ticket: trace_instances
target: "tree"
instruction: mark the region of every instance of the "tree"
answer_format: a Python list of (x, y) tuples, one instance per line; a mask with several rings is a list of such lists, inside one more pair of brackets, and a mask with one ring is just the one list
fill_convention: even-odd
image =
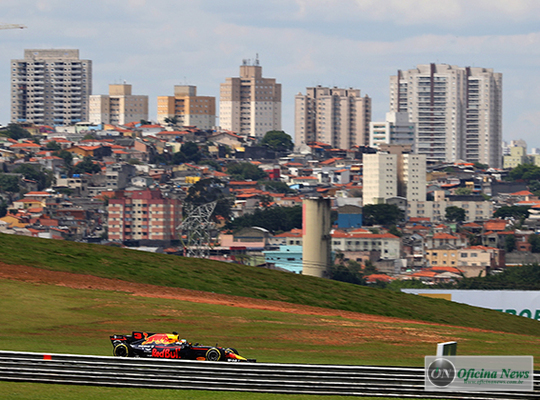
[(289, 135), (283, 131), (277, 131), (273, 130), (266, 133), (261, 142), (261, 144), (266, 146), (276, 151), (292, 150), (294, 148), (294, 144), (290, 135)]
[(403, 211), (395, 205), (391, 204), (373, 204), (369, 205), (365, 205), (363, 208), (363, 216), (364, 224), (368, 226), (373, 225), (385, 225), (383, 226), (395, 225), (403, 219)]
[(51, 141), (46, 144), (46, 149), (50, 150), (57, 151), (61, 150), (61, 146), (55, 141)]
[(80, 162), (73, 167), (73, 174), (91, 173), (91, 174), (100, 172), (101, 168), (98, 164), (93, 162), (91, 158), (92, 157), (84, 157), (83, 161)]
[(202, 157), (202, 155), (197, 144), (193, 142), (187, 142), (183, 144), (182, 144), (180, 152), (181, 151), (185, 156), (187, 161), (198, 162)]
[(466, 217), (466, 213), (464, 209), (456, 206), (450, 206), (446, 208), (445, 213), (445, 217), (447, 221), (454, 222), (462, 222), (464, 221)]
[(378, 271), (374, 264), (370, 261), (372, 260), (367, 260), (366, 259), (365, 264), (363, 271), (364, 275), (369, 275), (378, 273)]
[(509, 172), (507, 179), (513, 181), (519, 180), (523, 180), (528, 182), (534, 180), (540, 180), (540, 167), (533, 164), (520, 164)]
[(350, 260), (346, 263), (338, 263), (331, 266), (328, 271), (329, 278), (333, 280), (355, 284), (360, 285), (364, 285), (366, 284), (362, 270), (360, 264), (355, 261)]
[(91, 133), (87, 133), (83, 138), (83, 140), (94, 140), (96, 139), (95, 135)]
[(226, 224), (226, 228), (234, 230), (237, 230), (242, 228), (255, 226), (264, 228), (272, 232), (285, 232), (293, 229), (302, 227), (302, 207), (298, 206), (288, 207), (277, 206), (269, 208), (258, 209), (253, 213), (238, 217)]
[(503, 206), (497, 210), (493, 215), (494, 217), (499, 218), (507, 218), (512, 217), (518, 219), (524, 219), (528, 218), (529, 214), (529, 206)]
[(174, 126), (175, 125), (179, 122), (178, 117), (174, 116), (172, 117), (168, 117), (164, 119), (164, 121), (166, 124)]
[(243, 162), (241, 163), (234, 163), (227, 166), (227, 172), (234, 179), (248, 180), (252, 180), (256, 181), (267, 177), (267, 174), (257, 166), (252, 164), (248, 162)]
[(476, 169), (485, 170), (489, 168), (489, 165), (487, 164), (483, 164), (478, 162), (474, 162), (474, 166)]
[(460, 187), (456, 189), (454, 193), (456, 194), (454, 195), (471, 195), (472, 193), (472, 189), (464, 187)]
[(4, 217), (7, 213), (7, 205), (4, 199), (0, 198), (0, 218)]
[(0, 174), (0, 192), (6, 193), (5, 192), (15, 193), (19, 192), (20, 189), (19, 184), (19, 176), (15, 175), (11, 175), (3, 174), (4, 173)]
[(205, 204), (215, 201), (217, 201), (216, 207), (213, 214), (213, 218), (219, 215), (229, 221), (231, 214), (231, 200), (226, 196), (224, 188), (225, 186), (221, 180), (214, 178), (200, 180), (190, 187), (185, 202), (191, 204), (193, 208)]
[(536, 234), (530, 234), (528, 238), (528, 243), (531, 244), (531, 252), (534, 253), (540, 253), (540, 236)]
[(272, 197), (268, 195), (261, 195), (259, 199), (259, 206), (265, 208), (269, 207), (272, 202), (274, 201)]
[(11, 123), (7, 125), (7, 130), (1, 132), (2, 134), (3, 135), (15, 140), (23, 139), (24, 138), (31, 138), (32, 135), (27, 130), (23, 129), (20, 125)]
[(502, 273), (493, 274), (482, 277), (466, 278), (460, 279), (456, 284), (455, 289), (498, 290), (540, 290), (540, 266), (536, 263), (530, 265), (526, 265), (504, 269)]
[(70, 152), (66, 150), (62, 149), (62, 150), (55, 152), (54, 155), (64, 160), (64, 164), (70, 173), (73, 166), (73, 154)]
[(393, 235), (398, 237), (402, 237), (403, 235), (403, 233), (394, 225), (393, 225), (389, 228), (388, 232)]
[(509, 253), (516, 249), (516, 240), (514, 235), (508, 235), (505, 237), (504, 248), (507, 253)]
[(187, 159), (186, 158), (185, 154), (181, 151), (177, 151), (179, 152), (174, 153), (172, 157), (172, 163), (175, 165), (177, 165), (185, 163)]
[(286, 183), (279, 181), (259, 181), (259, 185), (264, 185), (266, 190), (271, 191), (275, 193), (288, 193), (293, 192), (293, 188), (292, 190)]
[(50, 186), (53, 181), (53, 177), (52, 173), (47, 173), (43, 171), (38, 167), (32, 165), (26, 164), (22, 164), (16, 168), (13, 172), (21, 174), (27, 179), (37, 182), (38, 186), (38, 190), (42, 190)]
[(210, 159), (206, 160), (202, 160), (197, 163), (200, 165), (206, 165), (210, 166), (215, 169), (214, 170), (218, 171), (222, 171), (222, 168), (220, 164), (213, 160)]

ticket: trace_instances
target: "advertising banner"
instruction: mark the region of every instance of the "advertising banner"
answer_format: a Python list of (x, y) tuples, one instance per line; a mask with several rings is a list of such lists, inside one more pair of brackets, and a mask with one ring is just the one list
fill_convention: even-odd
[(492, 309), (519, 316), (540, 320), (540, 291), (523, 291), (501, 290), (453, 290), (431, 289), (402, 289), (402, 292), (407, 293), (436, 298), (440, 298), (469, 305), (474, 306)]
[(495, 391), (533, 391), (533, 356), (425, 356), (425, 390), (432, 391), (478, 391), (482, 392)]

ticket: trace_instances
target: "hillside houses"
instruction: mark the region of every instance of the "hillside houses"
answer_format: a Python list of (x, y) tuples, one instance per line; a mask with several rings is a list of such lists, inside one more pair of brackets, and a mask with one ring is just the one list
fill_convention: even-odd
[[(178, 229), (186, 201), (199, 195), (201, 202), (218, 194), (229, 202), (230, 219), (237, 219), (275, 207), (300, 207), (306, 197), (331, 197), (334, 221), (331, 239), (333, 255), (343, 262), (373, 263), (378, 270), (398, 279), (419, 279), (432, 282), (482, 274), (505, 267), (506, 253), (533, 254), (535, 236), (540, 226), (540, 200), (530, 191), (501, 181), (504, 170), (475, 170), (471, 165), (451, 164), (426, 164), (426, 198), (410, 199), (400, 187), (407, 184), (395, 178), (396, 190), (386, 197), (377, 198), (379, 204), (397, 204), (404, 212), (403, 218), (395, 222), (396, 226), (363, 226), (363, 154), (374, 154), (377, 150), (357, 146), (348, 150), (334, 149), (323, 143), (308, 143), (296, 152), (278, 154), (260, 146), (253, 139), (228, 131), (205, 131), (192, 127), (172, 128), (156, 124), (146, 125), (132, 123), (125, 126), (108, 125), (90, 131), (58, 132), (37, 129), (35, 137), (17, 140), (6, 138), (0, 141), (0, 162), (4, 186), (0, 186), (0, 195), (5, 212), (0, 221), (0, 232), (56, 239), (90, 241), (134, 246), (151, 244), (174, 249), (177, 254), (185, 253)], [(214, 216), (215, 228), (212, 232), (212, 258), (270, 266), (299, 273), (301, 269), (302, 229), (298, 226), (285, 232), (273, 232), (261, 226), (253, 226), (234, 232), (226, 230), (227, 217)], [(246, 163), (267, 175), (264, 179), (252, 180), (230, 175), (227, 170), (232, 163)], [(524, 222), (514, 218), (498, 219), (492, 216), (502, 206), (525, 207), (531, 211)], [(450, 206), (464, 210), (464, 221), (447, 221), (446, 211)], [(28, 174), (28, 167), (36, 172), (31, 178)], [(257, 160), (248, 155), (262, 155)], [(6, 186), (8, 182), (18, 190)], [(441, 268), (455, 268), (441, 272)]]

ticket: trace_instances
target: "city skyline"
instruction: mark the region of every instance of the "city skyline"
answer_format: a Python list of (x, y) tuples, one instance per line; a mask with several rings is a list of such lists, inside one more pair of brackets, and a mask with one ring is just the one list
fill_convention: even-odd
[(99, 0), (90, 4), (78, 4), (76, 10), (65, 0), (43, 0), (37, 2), (23, 1), (2, 4), (3, 22), (26, 24), (27, 30), (1, 30), (0, 91), (0, 124), (9, 123), (9, 72), (10, 59), (19, 59), (24, 49), (79, 49), (81, 59), (93, 60), (93, 94), (107, 93), (108, 85), (125, 81), (133, 86), (139, 94), (149, 96), (149, 119), (157, 119), (157, 97), (168, 93), (174, 85), (189, 84), (197, 86), (200, 93), (219, 99), (219, 87), (226, 77), (236, 76), (243, 59), (259, 57), (265, 75), (282, 84), (282, 128), (294, 137), (294, 95), (316, 85), (359, 88), (373, 100), (372, 121), (382, 121), (389, 110), (389, 77), (399, 69), (406, 70), (421, 64), (432, 63), (491, 68), (504, 75), (503, 94), (503, 140), (525, 139), (530, 147), (540, 147), (540, 139), (536, 133), (540, 128), (540, 96), (535, 89), (540, 80), (536, 73), (540, 57), (540, 33), (537, 23), (540, 19), (540, 4), (530, 1), (468, 1), (456, 0), (437, 3), (421, 0), (375, 2), (364, 0), (336, 2), (320, 1), (270, 1), (263, 4), (237, 0), (221, 4), (204, 0), (190, 2), (158, 0), (151, 3), (145, 0), (113, 1)]

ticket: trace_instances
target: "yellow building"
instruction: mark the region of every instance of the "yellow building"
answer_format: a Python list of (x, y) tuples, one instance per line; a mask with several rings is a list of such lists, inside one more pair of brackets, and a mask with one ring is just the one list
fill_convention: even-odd
[(157, 115), (158, 123), (163, 124), (167, 124), (165, 120), (174, 118), (178, 119), (176, 125), (185, 126), (194, 126), (200, 129), (212, 129), (215, 125), (216, 116), (215, 97), (207, 96), (197, 96), (197, 90), (196, 86), (188, 85), (176, 85), (174, 88), (174, 96), (158, 96), (157, 101)]
[(457, 249), (443, 248), (439, 248), (435, 249), (430, 249), (426, 251), (426, 258), (430, 266), (434, 266), (443, 267), (441, 266), (458, 267), (458, 258), (459, 252)]
[(97, 124), (103, 123), (105, 124), (124, 125), (131, 122), (137, 122), (148, 119), (148, 96), (144, 95), (132, 95), (132, 86), (129, 84), (111, 84), (109, 87), (109, 95), (93, 95), (89, 96), (89, 122)]

